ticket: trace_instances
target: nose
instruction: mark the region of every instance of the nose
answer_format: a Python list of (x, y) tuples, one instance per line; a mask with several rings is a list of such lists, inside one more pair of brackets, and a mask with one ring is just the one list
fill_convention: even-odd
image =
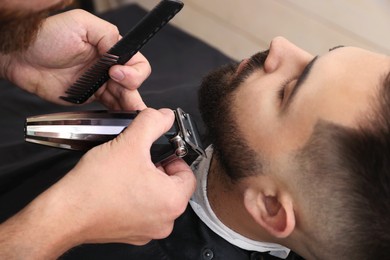
[(290, 73), (301, 71), (314, 57), (314, 56), (302, 49), (298, 47), (286, 39), (282, 37), (275, 37), (271, 42), (269, 50), (269, 53), (264, 65), (264, 69), (266, 73), (272, 73), (277, 70), (286, 69)]

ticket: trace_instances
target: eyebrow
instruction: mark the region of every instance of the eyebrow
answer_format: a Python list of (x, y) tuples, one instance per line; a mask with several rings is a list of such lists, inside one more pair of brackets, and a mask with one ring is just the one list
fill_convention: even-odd
[[(297, 92), (303, 84), (309, 75), (313, 66), (317, 60), (319, 56), (317, 56), (311, 60), (307, 65), (298, 79), (296, 85), (292, 91), (288, 100), (283, 109), (283, 110), (287, 110), (296, 95)], [(346, 47), (343, 45), (337, 45), (337, 46), (330, 48), (329, 51), (330, 52), (336, 49)]]
[(285, 111), (287, 111), (288, 107), (292, 105), (291, 104), (295, 98), (297, 94), (298, 90), (300, 90), (302, 86), (310, 74), (311, 71), (314, 65), (318, 59), (318, 56), (317, 56), (311, 60), (304, 69), (300, 76), (299, 77), (296, 84), (293, 89), (283, 109)]
[(335, 46), (329, 49), (329, 53), (330, 52), (336, 49), (346, 47), (343, 45), (339, 45)]

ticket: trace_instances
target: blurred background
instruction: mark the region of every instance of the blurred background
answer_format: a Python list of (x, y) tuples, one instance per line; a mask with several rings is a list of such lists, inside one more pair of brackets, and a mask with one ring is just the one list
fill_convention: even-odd
[[(351, 45), (390, 54), (390, 0), (251, 0), (182, 0), (185, 4), (184, 8), (171, 22), (185, 31), (199, 38), (222, 51), (229, 56), (238, 60), (245, 58), (258, 51), (268, 48), (269, 42), (276, 36), (283, 36), (299, 46), (314, 54), (320, 54), (337, 45)], [(94, 0), (93, 4), (96, 12), (102, 12), (125, 4), (136, 3), (149, 10), (160, 1), (158, 0)]]

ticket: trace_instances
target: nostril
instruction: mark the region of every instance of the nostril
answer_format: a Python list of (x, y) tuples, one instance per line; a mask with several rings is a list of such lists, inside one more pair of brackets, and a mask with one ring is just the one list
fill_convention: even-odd
[(267, 73), (271, 73), (275, 71), (279, 65), (279, 60), (280, 60), (276, 51), (270, 47), (268, 55), (264, 63), (264, 71)]
[(287, 41), (284, 37), (278, 36), (273, 39), (270, 43), (269, 52), (269, 54), (264, 64), (264, 69), (266, 73), (270, 73), (274, 72), (280, 65), (282, 57), (283, 59), (284, 47)]

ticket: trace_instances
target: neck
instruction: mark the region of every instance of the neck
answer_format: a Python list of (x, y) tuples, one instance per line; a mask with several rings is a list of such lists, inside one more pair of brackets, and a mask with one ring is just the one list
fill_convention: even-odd
[(208, 175), (207, 186), (207, 195), (211, 208), (220, 221), (225, 225), (236, 232), (250, 239), (263, 242), (275, 243), (286, 246), (306, 259), (316, 259), (318, 258), (311, 249), (310, 244), (305, 243), (305, 233), (297, 229), (290, 237), (283, 239), (279, 239), (272, 236), (255, 221), (245, 208), (243, 200), (243, 192), (245, 188), (241, 183), (233, 183), (229, 177), (225, 174), (219, 166), (217, 160), (213, 158)]
[(242, 190), (245, 188), (239, 183), (233, 183), (230, 178), (223, 173), (218, 164), (215, 158), (213, 158), (208, 175), (207, 186), (207, 195), (211, 208), (220, 221), (225, 225), (236, 232), (250, 239), (263, 242), (278, 243), (270, 235), (257, 224), (245, 208), (243, 201), (243, 195)]

